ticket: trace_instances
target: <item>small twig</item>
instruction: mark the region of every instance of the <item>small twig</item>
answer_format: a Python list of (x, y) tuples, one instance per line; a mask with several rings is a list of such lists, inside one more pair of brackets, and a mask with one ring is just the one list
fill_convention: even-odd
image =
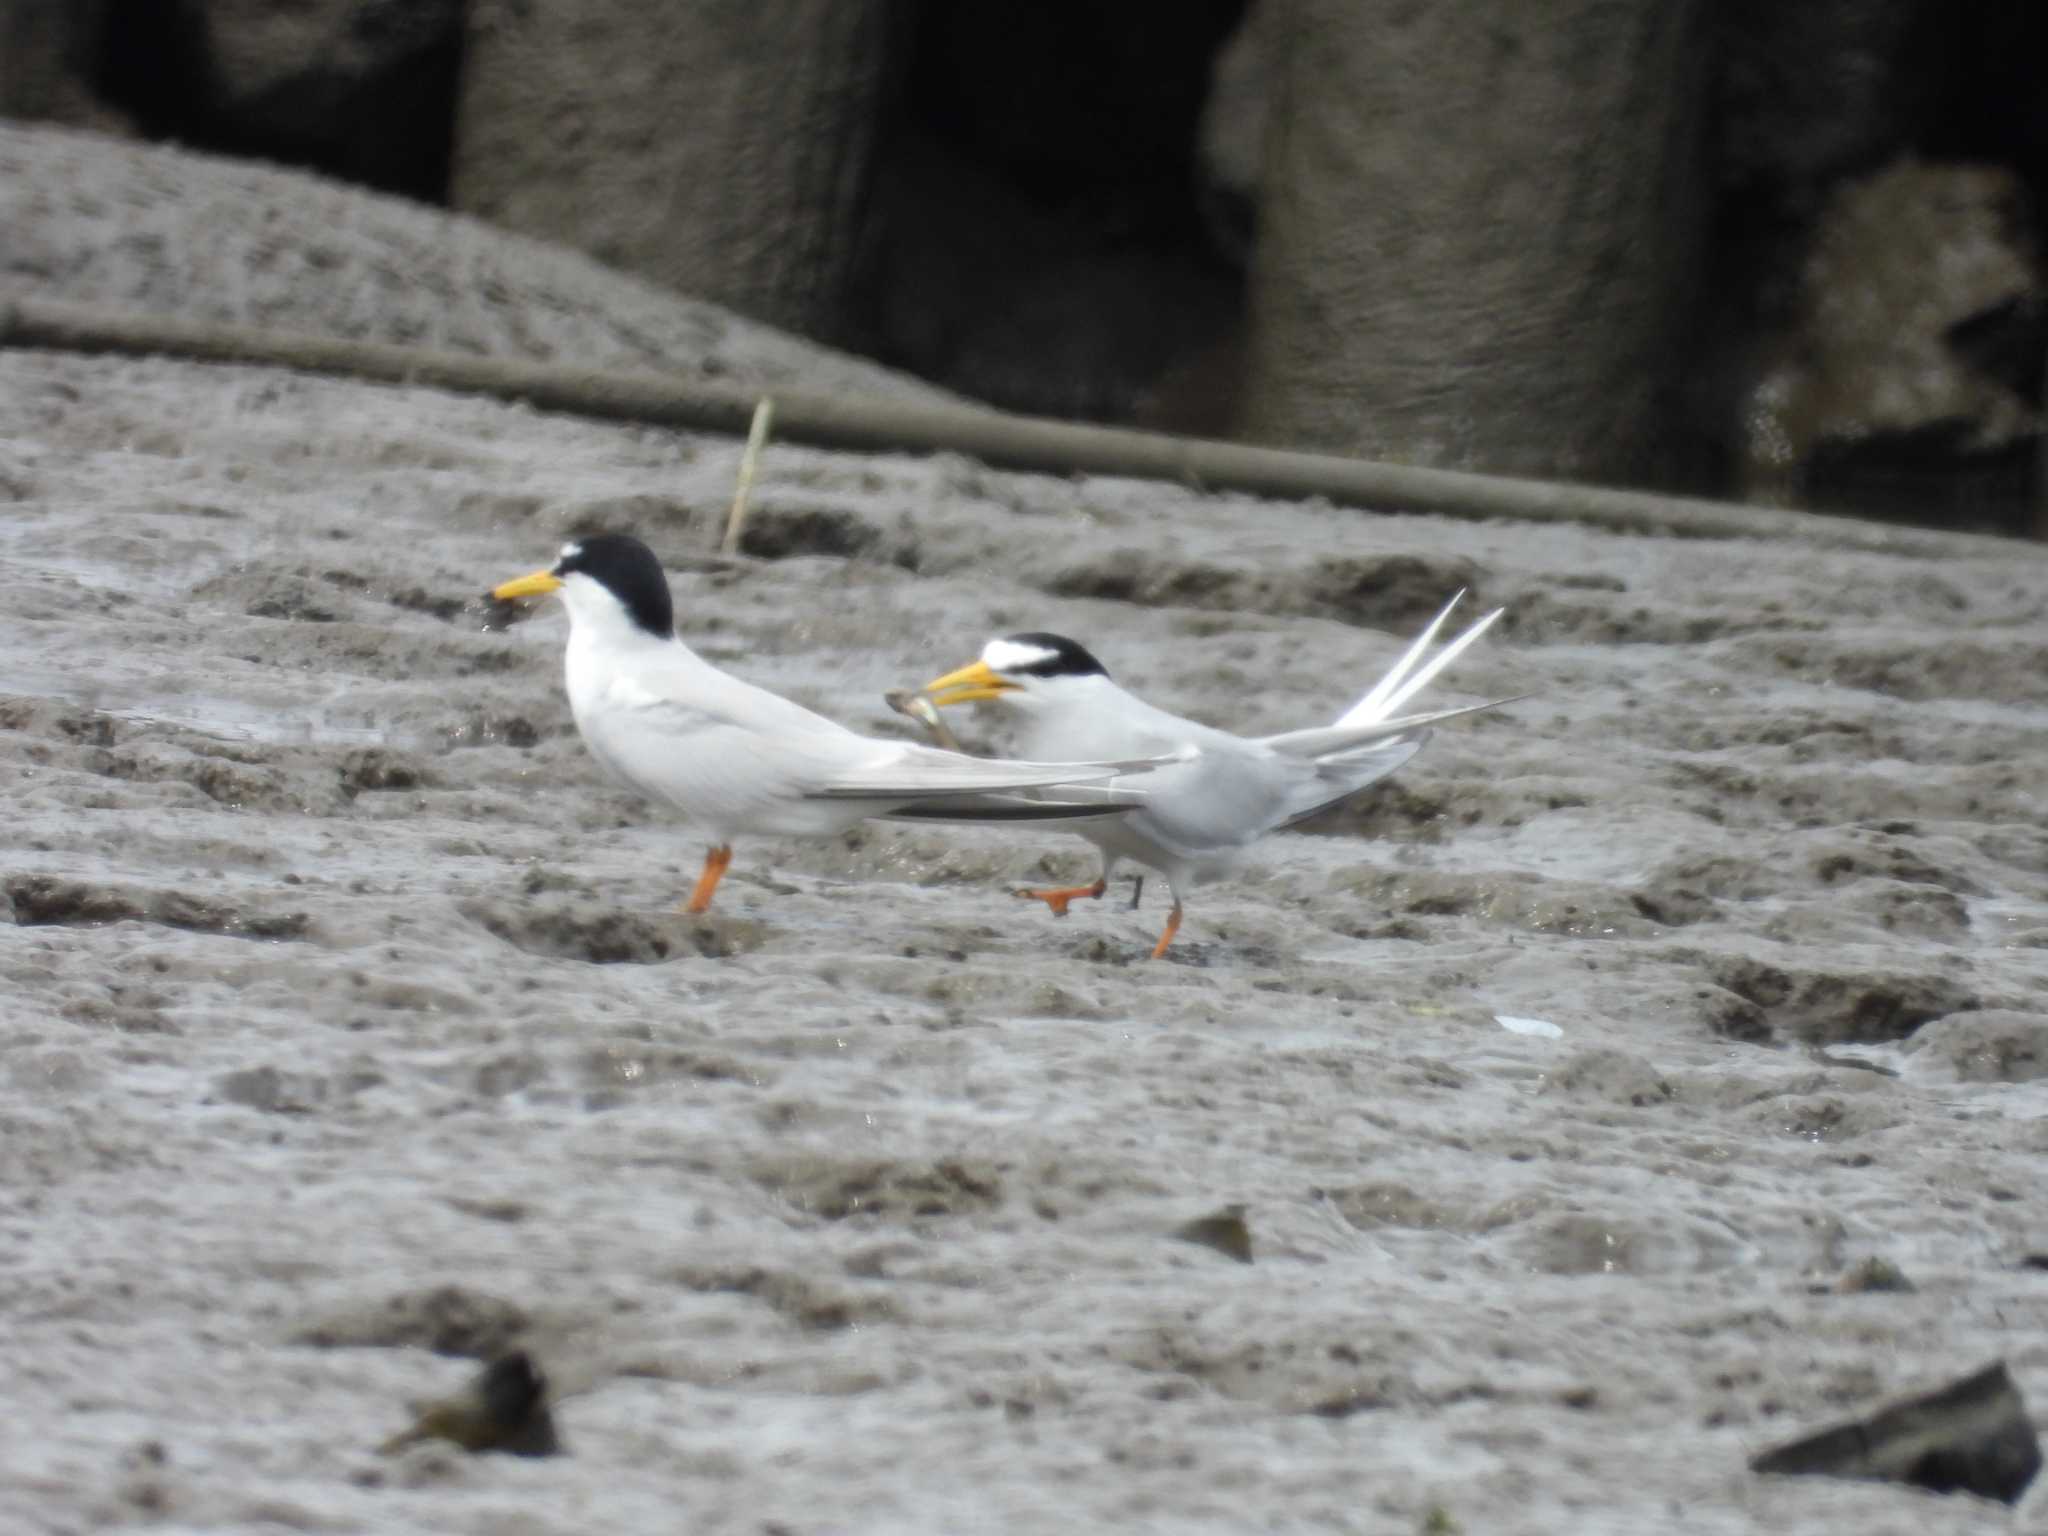
[(891, 708), (924, 724), (937, 744), (949, 751), (960, 752), (964, 750), (943, 719), (929, 697), (922, 693), (907, 689), (896, 689), (884, 693), (884, 700)]
[(756, 404), (746, 445), (738, 469), (736, 489), (720, 548), (721, 555), (731, 556), (738, 553), (757, 465), (771, 428), (774, 412), (772, 397), (762, 396)]

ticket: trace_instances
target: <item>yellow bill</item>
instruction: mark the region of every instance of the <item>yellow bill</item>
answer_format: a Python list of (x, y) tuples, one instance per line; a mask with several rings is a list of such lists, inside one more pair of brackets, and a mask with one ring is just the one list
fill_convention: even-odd
[(941, 707), (995, 698), (1020, 686), (999, 676), (983, 661), (977, 661), (927, 683), (920, 692), (936, 706)]
[(500, 584), (492, 590), (492, 598), (500, 600), (544, 595), (557, 591), (563, 583), (549, 569), (543, 569)]

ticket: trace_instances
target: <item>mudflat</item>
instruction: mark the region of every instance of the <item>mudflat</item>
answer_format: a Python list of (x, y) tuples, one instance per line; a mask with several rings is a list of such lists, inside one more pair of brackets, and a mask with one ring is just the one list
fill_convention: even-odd
[[(2048, 557), (2034, 547), (1817, 520), (1805, 541), (1685, 540), (1271, 503), (1152, 484), (1000, 474), (957, 459), (769, 450), (743, 555), (714, 555), (741, 444), (269, 370), (0, 353), (0, 780), (7, 784), (0, 1015), (0, 1509), (11, 1529), (696, 1530), (2007, 1531), (2003, 1507), (1887, 1485), (1752, 1476), (1753, 1452), (2003, 1357), (2037, 1409), (2048, 1389), (2048, 828)], [(1240, 880), (1199, 889), (1168, 958), (1146, 962), (1164, 902), (1123, 885), (1059, 921), (1011, 889), (1087, 876), (1093, 850), (1072, 836), (871, 824), (828, 842), (742, 842), (711, 914), (678, 914), (704, 848), (598, 775), (562, 700), (560, 611), (507, 614), (482, 593), (599, 527), (638, 532), (669, 565), (682, 635), (713, 661), (868, 731), (912, 732), (882, 701), (1023, 628), (1074, 634), (1140, 695), (1246, 733), (1320, 723), (1349, 705), (1454, 589), (1510, 613), (1428, 698), (1532, 697), (1447, 727), (1385, 787), (1257, 850)], [(542, 1461), (378, 1445), (514, 1340), (550, 1375), (565, 1455)], [(1250, 1263), (1182, 1230), (1242, 1204)]]

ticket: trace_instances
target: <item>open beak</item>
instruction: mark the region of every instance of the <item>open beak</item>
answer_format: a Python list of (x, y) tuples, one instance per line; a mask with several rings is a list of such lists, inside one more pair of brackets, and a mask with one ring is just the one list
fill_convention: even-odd
[(543, 569), (503, 583), (492, 589), (491, 597), (498, 600), (507, 600), (515, 598), (546, 595), (560, 589), (563, 582), (548, 569)]
[(1017, 690), (1019, 685), (1002, 678), (984, 662), (978, 661), (927, 683), (920, 691), (934, 706), (942, 707), (995, 698), (1006, 692)]

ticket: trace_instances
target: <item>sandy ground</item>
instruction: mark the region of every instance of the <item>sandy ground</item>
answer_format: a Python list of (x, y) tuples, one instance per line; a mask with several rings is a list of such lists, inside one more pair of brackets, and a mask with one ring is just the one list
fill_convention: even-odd
[[(1754, 1451), (2002, 1356), (2038, 1414), (2048, 1398), (2048, 1210), (2048, 558), (2035, 548), (1818, 522), (1808, 543), (1683, 541), (1283, 505), (1129, 482), (1000, 475), (958, 460), (772, 451), (745, 559), (711, 557), (739, 445), (269, 371), (0, 353), (0, 781), (8, 785), (0, 969), (0, 1528), (353, 1531), (2010, 1531), (2003, 1507), (1894, 1487), (1752, 1477)], [(1246, 731), (1316, 723), (1344, 707), (1455, 587), (1511, 614), (1433, 697), (1535, 696), (1441, 733), (1385, 791), (1260, 849), (1240, 882), (1201, 891), (1168, 961), (1142, 961), (1163, 911), (1112, 899), (1057, 922), (1007, 890), (1091, 867), (1077, 839), (873, 825), (826, 843), (746, 842), (708, 919), (675, 915), (703, 849), (598, 779), (561, 700), (559, 611), (503, 627), (479, 593), (598, 526), (638, 530), (668, 561), (684, 634), (717, 662), (871, 730), (908, 731), (879, 696), (966, 660), (990, 632), (1047, 627), (1080, 636), (1137, 692)], [(539, 1461), (374, 1447), (515, 1335), (555, 1378), (566, 1456)], [(1226, 1203), (1246, 1205), (1250, 1265), (1172, 1235)], [(77, 232), (45, 221), (43, 290), (63, 294)], [(1842, 1279), (1878, 1256), (1917, 1289), (1845, 1293)], [(174, 194), (186, 156), (144, 161)]]

